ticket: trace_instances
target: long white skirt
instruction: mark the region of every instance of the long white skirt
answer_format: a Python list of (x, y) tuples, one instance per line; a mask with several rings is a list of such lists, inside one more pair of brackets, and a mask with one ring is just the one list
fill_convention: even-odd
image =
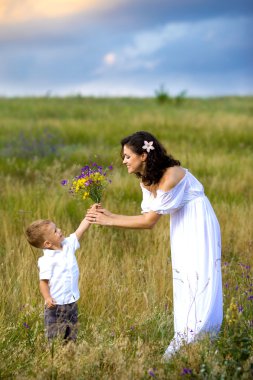
[(220, 229), (218, 221), (211, 205), (207, 197), (203, 195), (191, 201), (179, 210), (171, 214), (170, 231), (173, 278), (174, 327), (174, 336), (164, 355), (165, 360), (178, 350), (183, 343), (190, 343), (200, 336), (205, 332), (214, 334), (218, 332), (222, 323), (223, 313), (222, 287), (221, 268), (221, 246)]

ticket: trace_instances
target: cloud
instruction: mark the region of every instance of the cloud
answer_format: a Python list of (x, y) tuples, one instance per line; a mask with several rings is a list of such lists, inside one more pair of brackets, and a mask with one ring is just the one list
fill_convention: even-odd
[[(26, 22), (30, 20), (54, 19), (57, 18), (70, 17), (74, 14), (104, 7), (108, 7), (108, 1), (104, 0), (31, 0), (1, 0), (0, 11), (0, 22), (3, 24), (13, 24)], [(111, 6), (119, 0), (111, 0), (110, 3)]]
[[(103, 86), (113, 92), (117, 91), (121, 94), (131, 90), (138, 94), (149, 94), (162, 83), (167, 84), (170, 91), (178, 92), (183, 89), (207, 92), (216, 89), (217, 93), (227, 86), (228, 91), (242, 90), (249, 91), (250, 80), (244, 79), (252, 76), (252, 50), (253, 18), (251, 0), (234, 1), (218, 0), (138, 0), (98, 0), (94, 1), (72, 0), (45, 0), (0, 0), (0, 47), (1, 51), (0, 70), (0, 94), (9, 93), (44, 93), (51, 89), (53, 93), (76, 92), (91, 91), (103, 93)], [(5, 23), (1, 23), (4, 14)]]
[(115, 53), (108, 53), (104, 56), (103, 60), (105, 64), (110, 66), (115, 64), (116, 62), (116, 57)]
[(64, 0), (1, 0), (0, 5), (0, 41), (10, 41), (11, 38), (18, 38), (19, 41), (28, 39), (30, 42), (34, 34), (37, 40), (39, 37), (48, 36), (52, 33), (54, 38), (56, 28), (58, 33), (65, 36), (74, 34), (77, 31), (84, 32), (91, 27), (94, 31), (106, 28), (108, 32), (127, 33), (136, 33), (149, 28), (158, 27), (170, 22), (194, 22), (221, 17), (225, 18), (249, 16), (253, 15), (253, 9), (252, 0), (156, 0)]
[[(201, 70), (209, 70), (216, 64), (217, 67), (226, 64), (228, 69), (236, 63), (240, 62), (240, 56), (242, 65), (244, 60), (249, 59), (252, 54), (253, 43), (252, 43), (248, 33), (251, 29), (253, 33), (252, 19), (246, 18), (240, 18), (238, 19), (217, 19), (197, 22), (173, 23), (169, 23), (161, 27), (144, 32), (138, 33), (134, 36), (131, 42), (124, 46), (120, 46), (114, 55), (117, 55), (117, 61), (114, 60), (113, 71), (117, 70), (123, 72), (127, 70), (135, 70), (138, 66), (147, 69), (153, 69), (164, 63), (168, 71), (176, 72), (184, 69), (187, 73), (196, 67)], [(108, 64), (106, 70), (111, 70)]]

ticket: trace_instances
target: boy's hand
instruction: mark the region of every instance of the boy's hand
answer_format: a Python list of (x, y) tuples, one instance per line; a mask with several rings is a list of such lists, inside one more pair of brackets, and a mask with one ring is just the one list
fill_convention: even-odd
[(56, 303), (56, 302), (52, 297), (48, 297), (45, 301), (46, 305), (46, 307), (50, 309), (55, 307)]
[(84, 219), (88, 222), (90, 223), (89, 216), (88, 218), (89, 214), (89, 213), (93, 213), (97, 211), (98, 210), (102, 209), (102, 205), (100, 203), (96, 203), (94, 204), (88, 208)]
[(92, 205), (87, 211), (87, 212), (90, 211), (95, 211), (100, 208), (102, 207), (101, 203), (96, 203)]

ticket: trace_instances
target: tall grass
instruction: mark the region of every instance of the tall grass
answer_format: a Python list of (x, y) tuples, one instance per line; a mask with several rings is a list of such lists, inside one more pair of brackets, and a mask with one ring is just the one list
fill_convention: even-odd
[[(217, 379), (248, 379), (253, 375), (252, 354), (253, 332), (252, 250), (253, 210), (252, 195), (253, 137), (252, 98), (187, 99), (181, 104), (160, 105), (153, 99), (93, 99), (77, 97), (61, 99), (0, 99), (1, 126), (0, 131), (1, 202), (0, 259), (0, 301), (0, 349), (1, 353), (0, 378), (73, 379), (178, 379), (182, 378)], [(64, 346), (58, 340), (50, 347), (45, 339), (43, 329), (43, 301), (38, 289), (38, 276), (37, 261), (41, 251), (30, 248), (24, 238), (24, 228), (36, 218), (51, 218), (68, 234), (75, 231), (89, 204), (79, 204), (69, 196), (60, 185), (61, 179), (74, 175), (77, 167), (95, 159), (104, 164), (114, 164), (113, 181), (105, 194), (104, 205), (114, 212), (132, 214), (140, 213), (141, 193), (137, 178), (128, 175), (122, 166), (119, 153), (120, 139), (137, 130), (148, 130), (156, 135), (170, 152), (202, 182), (220, 221), (222, 233), (224, 308), (224, 322), (218, 339), (211, 341), (207, 336), (200, 341), (185, 347), (168, 363), (161, 363), (161, 357), (173, 334), (172, 285), (169, 240), (169, 217), (163, 217), (152, 231), (126, 230), (92, 226), (85, 235), (77, 254), (80, 271), (79, 332), (78, 343)]]

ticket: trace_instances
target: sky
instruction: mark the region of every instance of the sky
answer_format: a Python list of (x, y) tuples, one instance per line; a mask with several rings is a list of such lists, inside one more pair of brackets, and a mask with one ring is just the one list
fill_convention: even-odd
[(253, 95), (253, 0), (247, 0), (21, 0), (0, 0), (0, 96), (73, 96), (77, 95), (92, 96), (152, 96), (162, 88), (174, 97), (184, 91), (190, 96)]

